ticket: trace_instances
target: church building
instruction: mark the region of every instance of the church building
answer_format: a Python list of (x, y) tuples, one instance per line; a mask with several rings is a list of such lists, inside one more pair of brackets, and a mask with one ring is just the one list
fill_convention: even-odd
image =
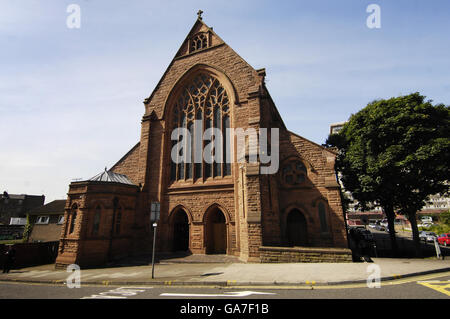
[[(234, 256), (245, 262), (351, 262), (351, 252), (348, 248), (346, 226), (334, 165), (336, 153), (290, 131), (286, 127), (265, 85), (265, 69), (254, 69), (205, 24), (199, 11), (197, 20), (150, 96), (144, 100), (145, 112), (142, 118), (140, 140), (111, 168), (88, 180), (71, 182), (65, 208), (65, 221), (62, 228), (56, 267), (75, 264), (85, 267), (98, 266), (119, 258), (151, 253), (153, 244), (152, 209), (160, 210), (155, 243), (157, 253), (183, 252), (194, 254), (224, 254)], [(227, 136), (228, 128), (256, 131), (278, 129), (277, 171), (263, 174), (263, 169), (268, 164), (262, 159), (263, 151), (253, 162), (249, 157), (249, 144), (247, 139), (245, 153), (239, 160), (234, 137)], [(201, 133), (213, 128), (225, 133), (222, 141), (210, 139), (216, 150), (223, 149), (223, 158), (233, 157), (231, 161), (209, 161), (205, 155), (207, 141), (201, 139), (199, 144), (192, 139), (193, 151), (203, 155), (199, 161), (174, 161), (172, 149), (183, 140), (171, 133), (181, 127), (196, 136), (195, 123), (200, 123)], [(274, 152), (275, 146), (269, 143), (270, 153)]]

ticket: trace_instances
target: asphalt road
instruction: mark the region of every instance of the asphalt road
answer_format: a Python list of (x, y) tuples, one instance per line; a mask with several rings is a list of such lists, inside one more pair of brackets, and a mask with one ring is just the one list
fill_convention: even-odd
[(450, 299), (450, 275), (431, 275), (386, 282), (382, 282), (380, 288), (369, 288), (362, 284), (356, 285), (294, 288), (290, 287), (277, 288), (271, 287), (229, 287), (225, 288), (205, 287), (186, 287), (150, 286), (145, 287), (95, 286), (83, 286), (79, 288), (69, 288), (63, 285), (58, 286), (42, 284), (8, 283), (4, 282), (0, 283), (0, 299), (122, 299), (225, 299), (229, 300), (258, 299), (380, 299)]

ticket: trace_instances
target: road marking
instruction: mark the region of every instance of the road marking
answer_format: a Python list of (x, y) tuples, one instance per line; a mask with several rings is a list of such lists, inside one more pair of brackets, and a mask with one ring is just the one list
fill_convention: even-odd
[(31, 271), (27, 272), (16, 274), (16, 276), (21, 277), (29, 276), (33, 276), (38, 274), (41, 272), (39, 271)]
[(98, 275), (90, 274), (86, 275), (82, 273), (81, 276), (82, 280), (90, 279), (88, 280), (90, 280), (99, 278), (104, 277), (106, 276), (103, 274)]
[(35, 270), (31, 271), (22, 273), (15, 274), (16, 276), (21, 277), (29, 277), (36, 278), (43, 277), (51, 275), (60, 275), (58, 274), (62, 272), (56, 273), (58, 272), (47, 270), (40, 271)]
[(92, 296), (83, 297), (80, 299), (125, 299), (128, 297), (134, 296), (149, 289), (151, 289), (154, 287), (120, 287), (118, 288), (96, 294), (90, 295)]
[(446, 281), (418, 281), (417, 283), (424, 286), (432, 289), (444, 294), (448, 296), (450, 296), (450, 280)]
[(114, 273), (110, 275), (107, 275), (108, 277), (113, 278), (131, 277), (133, 277), (137, 276), (141, 274), (140, 272), (133, 272), (131, 273)]
[[(450, 272), (446, 271), (437, 273), (407, 277), (401, 279), (381, 281), (381, 286), (388, 286), (399, 285), (421, 281), (428, 281), (434, 278), (440, 278), (450, 276)], [(240, 285), (239, 288), (246, 289), (264, 289), (287, 290), (293, 289), (304, 290), (311, 290), (311, 286), (291, 284), (293, 285), (279, 285), (275, 284), (273, 285)], [(324, 289), (328, 290), (341, 289), (368, 288), (366, 283), (342, 284), (324, 284), (320, 283), (313, 288), (315, 289)], [(19, 285), (42, 286), (54, 286), (53, 281), (48, 283), (38, 282), (15, 281), (14, 277), (10, 276), (0, 276), (0, 283), (7, 285)], [(207, 285), (203, 284), (201, 285), (194, 282), (182, 286), (186, 288), (209, 288), (232, 289), (236, 289), (236, 287), (230, 286), (220, 286), (215, 284)], [(103, 284), (96, 283), (84, 282), (82, 287), (99, 287)], [(110, 286), (119, 287), (119, 284), (115, 284), (111, 281)], [(17, 276), (19, 276), (19, 273), (11, 273)], [(2, 280), (2, 278), (8, 278), (8, 280)], [(22, 272), (20, 275), (25, 275)], [(11, 280), (7, 277), (13, 278)]]
[(45, 277), (46, 276), (51, 275), (54, 273), (51, 271), (41, 271), (41, 273), (33, 276), (33, 278)]
[(82, 272), (82, 278), (83, 280), (87, 279), (92, 280), (92, 279), (105, 278), (111, 278), (116, 279), (114, 278), (131, 277), (135, 277), (141, 274), (140, 272), (124, 273), (119, 272), (115, 273), (108, 274), (108, 273), (97, 274), (93, 273), (89, 274), (83, 274)]
[(163, 293), (159, 295), (161, 296), (174, 297), (178, 296), (181, 297), (227, 297), (225, 298), (234, 297), (243, 297), (253, 295), (275, 295), (276, 293), (261, 292), (247, 291), (241, 291), (237, 292), (226, 292), (223, 294), (202, 294), (180, 293)]

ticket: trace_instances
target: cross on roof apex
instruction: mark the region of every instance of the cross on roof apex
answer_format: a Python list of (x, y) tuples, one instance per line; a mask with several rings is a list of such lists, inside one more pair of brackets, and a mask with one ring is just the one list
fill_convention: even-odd
[(202, 20), (202, 15), (203, 11), (201, 10), (200, 9), (197, 13), (198, 17), (198, 19)]

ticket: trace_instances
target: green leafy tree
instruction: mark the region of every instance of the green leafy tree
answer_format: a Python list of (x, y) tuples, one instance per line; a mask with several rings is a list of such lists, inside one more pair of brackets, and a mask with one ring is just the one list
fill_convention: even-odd
[(33, 225), (30, 220), (30, 216), (28, 213), (26, 216), (26, 223), (24, 228), (23, 237), (23, 242), (28, 242), (29, 238), (30, 234), (31, 236), (31, 230), (32, 232)]
[(339, 153), (336, 163), (336, 168), (345, 187), (359, 203), (360, 207), (364, 209), (371, 204), (380, 205), (386, 214), (392, 247), (397, 255), (397, 246), (394, 227), (395, 210), (407, 216), (413, 228), (413, 236), (417, 252), (421, 251), (415, 214), (425, 205), (429, 195), (448, 192), (448, 188), (450, 155), (450, 118), (449, 107), (442, 104), (433, 105), (418, 93), (369, 103), (364, 109), (353, 115), (338, 134), (327, 139), (326, 145), (338, 147)]
[(442, 224), (450, 226), (450, 210), (440, 214), (439, 219), (440, 223), (442, 223)]

